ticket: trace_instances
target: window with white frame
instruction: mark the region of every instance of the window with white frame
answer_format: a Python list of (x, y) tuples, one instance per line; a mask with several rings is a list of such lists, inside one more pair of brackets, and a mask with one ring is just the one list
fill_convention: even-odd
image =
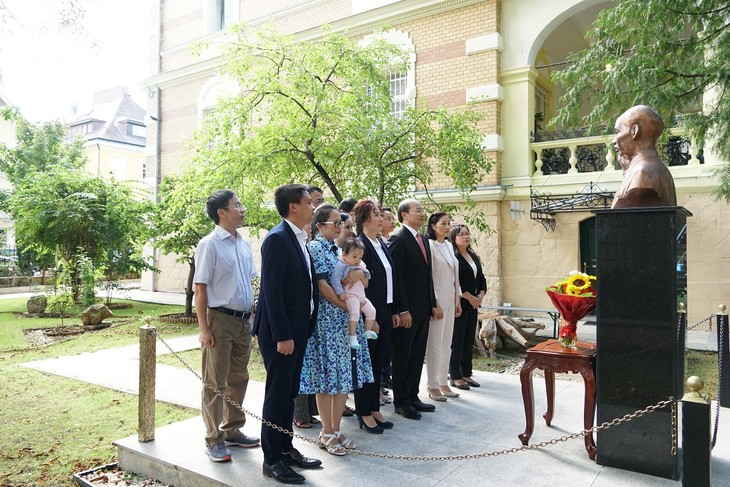
[(391, 112), (396, 118), (400, 119), (409, 107), (409, 101), (407, 86), (407, 74), (403, 72), (392, 72), (389, 74), (390, 80), (391, 107)]
[(391, 100), (391, 113), (397, 118), (401, 118), (407, 109), (414, 106), (416, 90), (415, 83), (415, 48), (412, 41), (407, 33), (403, 31), (393, 29), (384, 33), (368, 36), (360, 43), (366, 45), (374, 40), (376, 35), (385, 40), (400, 47), (410, 54), (405, 71), (390, 71), (385, 74), (389, 77)]
[(239, 20), (239, 0), (204, 0), (204, 15), (205, 35), (216, 33), (226, 28), (226, 27)]

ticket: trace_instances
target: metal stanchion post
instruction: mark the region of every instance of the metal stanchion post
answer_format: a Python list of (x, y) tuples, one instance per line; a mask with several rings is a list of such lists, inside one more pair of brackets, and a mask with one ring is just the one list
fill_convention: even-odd
[(687, 379), (687, 386), (691, 390), (682, 397), (682, 485), (688, 487), (709, 487), (711, 483), (711, 415), (710, 398), (700, 392), (704, 385), (703, 380), (695, 375)]

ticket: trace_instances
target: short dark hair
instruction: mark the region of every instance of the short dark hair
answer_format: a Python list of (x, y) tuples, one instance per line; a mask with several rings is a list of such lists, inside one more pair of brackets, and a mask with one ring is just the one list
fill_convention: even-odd
[(322, 194), (324, 194), (323, 190), (320, 187), (312, 185), (308, 185), (307, 187), (306, 185), (306, 189), (310, 194), (313, 192), (318, 192)]
[(339, 208), (341, 212), (349, 213), (353, 208), (357, 202), (358, 201), (354, 198), (346, 198), (348, 199), (343, 199), (339, 204)]
[(438, 211), (440, 212), (434, 212), (429, 218), (427, 222), (426, 228), (424, 233), (427, 238), (434, 240), (436, 239), (436, 235), (433, 229), (432, 230), (432, 225), (435, 225), (439, 220), (445, 216), (449, 217), (447, 213)]
[(318, 224), (328, 221), (329, 216), (332, 211), (340, 212), (334, 205), (328, 204), (321, 204), (314, 212), (313, 219), (311, 223), (312, 235), (314, 237), (319, 233), (317, 227)]
[(357, 203), (352, 210), (352, 212), (356, 227), (356, 231), (358, 234), (362, 232), (363, 225), (369, 218), (373, 210), (379, 206), (370, 198), (366, 198), (357, 202)]
[(385, 212), (387, 211), (393, 213), (392, 209), (389, 207), (381, 207), (381, 212)]
[(349, 239), (342, 244), (342, 254), (350, 254), (353, 250), (358, 249), (364, 251), (365, 245), (358, 239)]
[(297, 204), (301, 202), (302, 199), (307, 191), (307, 186), (300, 184), (289, 184), (278, 187), (275, 191), (274, 200), (277, 211), (283, 219), (289, 215), (289, 205), (293, 203)]
[(219, 224), (219, 215), (217, 214), (217, 210), (226, 208), (230, 199), (237, 195), (234, 192), (228, 189), (223, 189), (216, 191), (209, 196), (206, 202), (206, 212), (209, 218), (217, 225)]

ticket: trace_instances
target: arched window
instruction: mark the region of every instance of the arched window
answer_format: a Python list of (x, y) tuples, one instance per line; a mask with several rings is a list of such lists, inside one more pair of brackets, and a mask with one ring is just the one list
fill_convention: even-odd
[(392, 99), (392, 105), (391, 112), (395, 117), (400, 118), (407, 109), (414, 106), (416, 93), (415, 72), (415, 48), (409, 35), (404, 31), (392, 29), (381, 34), (374, 34), (366, 37), (361, 41), (360, 45), (367, 45), (375, 39), (383, 39), (399, 47), (409, 53), (407, 64), (405, 72), (400, 69), (393, 68), (386, 73), (390, 81), (390, 92)]

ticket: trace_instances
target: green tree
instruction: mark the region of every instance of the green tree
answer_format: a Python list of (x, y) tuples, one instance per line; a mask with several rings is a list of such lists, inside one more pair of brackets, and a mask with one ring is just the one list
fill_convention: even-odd
[(17, 187), (22, 185), (24, 181), (30, 174), (47, 172), (53, 168), (66, 169), (79, 169), (83, 167), (86, 161), (83, 139), (79, 138), (71, 141), (66, 140), (66, 126), (60, 122), (46, 122), (39, 124), (35, 124), (28, 121), (14, 108), (5, 108), (2, 113), (3, 117), (7, 120), (13, 120), (16, 124), (16, 145), (10, 148), (0, 142), (0, 170), (4, 172), (13, 186)]
[(185, 316), (193, 316), (192, 307), (194, 291), (192, 282), (195, 270), (194, 250), (201, 238), (211, 231), (214, 223), (204, 214), (204, 207), (207, 197), (211, 192), (206, 193), (208, 186), (195, 176), (203, 176), (195, 171), (190, 171), (181, 177), (169, 176), (163, 180), (159, 190), (160, 201), (155, 207), (153, 213), (153, 243), (156, 248), (166, 254), (176, 255), (177, 262), (189, 264), (189, 271), (185, 289), (186, 296), (185, 307)]
[[(712, 140), (716, 151), (726, 158), (730, 157), (730, 14), (730, 4), (725, 0), (676, 0), (670, 1), (617, 0), (615, 7), (601, 12), (586, 36), (591, 47), (568, 56), (568, 67), (554, 73), (554, 80), (564, 86), (563, 106), (552, 123), (565, 126), (587, 125), (593, 127), (613, 120), (628, 107), (637, 104), (653, 105), (668, 121), (680, 114), (682, 121), (702, 146), (705, 140)], [(717, 173), (721, 181), (717, 194), (730, 202), (730, 167), (726, 164)], [(582, 109), (591, 107), (587, 115)]]
[(492, 167), (481, 148), (482, 136), (477, 127), (480, 115), (468, 107), (460, 110), (431, 109), (421, 106), (406, 109), (400, 116), (393, 115), (388, 72), (407, 72), (407, 53), (381, 39), (362, 46), (341, 34), (327, 33), (320, 41), (298, 42), (267, 27), (252, 34), (243, 26), (234, 27), (235, 42), (223, 46), (221, 73), (242, 89), (234, 94), (222, 97), (196, 136), (194, 164), (212, 173), (221, 172), (245, 176), (243, 183), (257, 189), (253, 194), (243, 193), (248, 207), (253, 208), (270, 197), (270, 190), (287, 182), (309, 182), (325, 185), (334, 198), (372, 196), (381, 201), (396, 201), (418, 189), (428, 189), (436, 170), (452, 178), (467, 202), (469, 193)]
[[(86, 255), (99, 267), (113, 267), (118, 273), (120, 261), (143, 267), (145, 262), (139, 257), (135, 259), (135, 253), (147, 237), (144, 218), (147, 205), (134, 199), (129, 188), (117, 182), (106, 182), (100, 178), (90, 176), (82, 171), (55, 168), (45, 173), (36, 172), (14, 191), (10, 198), (10, 213), (15, 221), (16, 240), (19, 248), (30, 249), (40, 256), (51, 256), (56, 254), (67, 262), (76, 262), (75, 256), (80, 253)], [(78, 301), (79, 279), (76, 265), (73, 269), (74, 299)]]

